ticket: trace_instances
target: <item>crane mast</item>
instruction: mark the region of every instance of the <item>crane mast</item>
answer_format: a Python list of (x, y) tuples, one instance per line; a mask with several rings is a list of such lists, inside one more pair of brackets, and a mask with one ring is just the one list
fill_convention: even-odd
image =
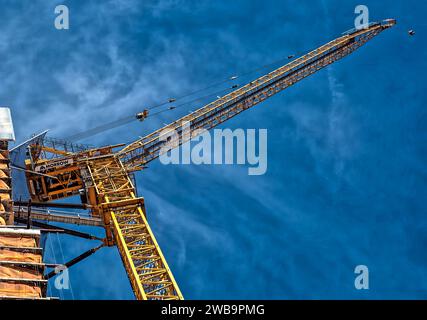
[[(80, 195), (84, 204), (90, 209), (92, 218), (106, 229), (105, 245), (117, 246), (135, 295), (137, 299), (155, 299), (159, 300), (176, 299), (184, 299), (163, 254), (147, 221), (143, 197), (138, 197), (132, 177), (133, 172), (143, 169), (146, 164), (160, 156), (165, 151), (164, 146), (171, 141), (166, 138), (174, 131), (175, 147), (189, 141), (200, 133), (200, 129), (209, 130), (322, 69), (348, 55), (380, 33), (394, 25), (396, 20), (390, 19), (380, 22), (372, 23), (365, 29), (348, 31), (340, 37), (218, 99), (156, 131), (126, 146), (122, 145), (109, 146), (73, 152), (57, 146), (42, 144), (30, 145), (30, 157), (26, 161), (28, 188), (33, 201), (47, 202), (72, 196)], [(185, 135), (182, 127), (185, 123), (189, 124), (192, 134)], [(48, 220), (64, 222), (63, 218), (52, 216)], [(72, 218), (65, 222), (73, 223)]]

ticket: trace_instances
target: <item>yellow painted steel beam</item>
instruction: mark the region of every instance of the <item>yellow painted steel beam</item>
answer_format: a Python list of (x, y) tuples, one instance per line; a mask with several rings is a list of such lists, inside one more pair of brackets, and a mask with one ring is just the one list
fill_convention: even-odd
[[(128, 171), (140, 170), (149, 162), (155, 159), (168, 150), (165, 146), (176, 147), (190, 140), (200, 134), (200, 129), (208, 130), (218, 125), (265, 100), (275, 94), (287, 88), (336, 61), (348, 55), (367, 42), (384, 30), (390, 28), (395, 24), (395, 20), (389, 19), (379, 23), (373, 23), (368, 28), (348, 33), (271, 72), (228, 94), (152, 133), (135, 141), (117, 153)], [(186, 134), (182, 127), (184, 123), (188, 123), (192, 134)], [(167, 138), (172, 132), (177, 134), (172, 144)]]
[[(98, 204), (94, 204), (103, 214), (106, 227), (111, 229), (122, 260), (136, 298), (142, 300), (176, 300), (183, 299), (182, 294), (150, 227), (143, 211), (144, 200), (135, 196), (135, 189), (125, 169), (118, 158), (111, 156), (87, 161), (88, 168), (97, 193)], [(111, 223), (106, 222), (111, 219)]]

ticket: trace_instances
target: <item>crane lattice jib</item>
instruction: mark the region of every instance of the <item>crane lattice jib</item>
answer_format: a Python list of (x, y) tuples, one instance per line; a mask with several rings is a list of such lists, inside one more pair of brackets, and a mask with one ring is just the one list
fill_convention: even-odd
[[(395, 24), (395, 20), (391, 19), (376, 23), (371, 23), (368, 28), (349, 32), (338, 38), (279, 68), (216, 100), (203, 107), (140, 139), (130, 144), (117, 154), (128, 171), (139, 170), (146, 164), (155, 159), (168, 150), (167, 146), (178, 146), (190, 140), (200, 133), (200, 129), (210, 129), (246, 110), (318, 71), (348, 55), (367, 42), (384, 30), (390, 28)], [(183, 128), (184, 124), (192, 130), (190, 135)], [(170, 141), (172, 136), (174, 141)]]

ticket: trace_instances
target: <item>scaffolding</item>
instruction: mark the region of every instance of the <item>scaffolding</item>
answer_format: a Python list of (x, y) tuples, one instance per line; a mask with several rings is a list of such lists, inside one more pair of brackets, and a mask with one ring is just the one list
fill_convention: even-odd
[(19, 229), (3, 226), (0, 229), (0, 299), (45, 299), (46, 295), (47, 281), (43, 277), (45, 266), (42, 261), (42, 255), (43, 251), (40, 245), (40, 230), (35, 230)]

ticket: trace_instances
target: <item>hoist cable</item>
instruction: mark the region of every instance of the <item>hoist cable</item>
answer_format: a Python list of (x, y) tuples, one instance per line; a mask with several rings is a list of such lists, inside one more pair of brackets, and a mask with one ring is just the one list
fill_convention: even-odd
[[(207, 86), (174, 98), (170, 98), (166, 101), (150, 107), (146, 108), (148, 111), (167, 105), (202, 92), (211, 89), (228, 82), (237, 80), (238, 79), (260, 71), (287, 60), (292, 60), (301, 53), (290, 55), (286, 57), (253, 69), (217, 82), (211, 84)], [(135, 115), (131, 115), (111, 122), (100, 125), (88, 130), (70, 136), (65, 140), (72, 141), (78, 141), (98, 134), (127, 124), (135, 120)], [(199, 97), (170, 108), (153, 113), (151, 117), (168, 111), (173, 110), (192, 103), (199, 101), (230, 89), (236, 88), (239, 86), (233, 86), (230, 88), (224, 89), (205, 96)]]

